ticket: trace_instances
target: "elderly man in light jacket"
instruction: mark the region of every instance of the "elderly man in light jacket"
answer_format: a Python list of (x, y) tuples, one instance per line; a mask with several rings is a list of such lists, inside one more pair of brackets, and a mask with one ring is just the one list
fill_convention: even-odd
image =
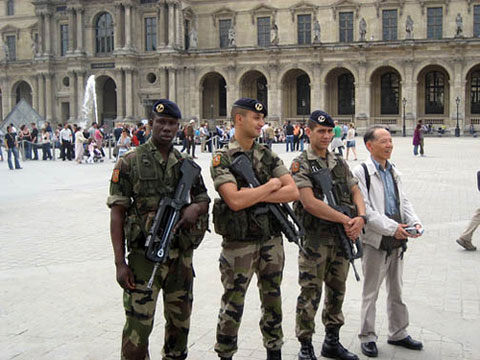
[[(375, 126), (367, 130), (364, 138), (365, 144), (371, 155), (364, 163), (355, 167), (353, 174), (359, 180), (358, 184), (363, 194), (366, 207), (367, 221), (365, 232), (361, 237), (364, 248), (362, 263), (364, 279), (362, 299), (360, 340), (362, 353), (367, 356), (374, 357), (378, 356), (378, 351), (376, 345), (377, 335), (375, 330), (376, 303), (382, 282), (386, 278), (387, 298), (387, 309), (389, 329), (388, 343), (414, 350), (421, 350), (423, 346), (421, 342), (412, 339), (408, 334), (407, 329), (409, 323), (407, 306), (402, 302), (403, 253), (406, 248), (406, 238), (411, 237), (419, 237), (423, 232), (423, 228), (419, 219), (415, 213), (413, 206), (404, 194), (400, 173), (389, 161), (393, 148), (392, 138), (389, 132), (380, 126)], [(414, 227), (408, 233), (406, 227)]]

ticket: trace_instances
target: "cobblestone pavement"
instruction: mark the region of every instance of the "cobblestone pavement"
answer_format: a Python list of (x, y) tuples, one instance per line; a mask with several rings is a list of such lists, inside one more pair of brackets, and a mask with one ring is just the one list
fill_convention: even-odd
[[(6, 162), (0, 163), (0, 216), (1, 230), (0, 277), (2, 288), (0, 297), (0, 359), (118, 359), (123, 322), (122, 291), (116, 283), (109, 234), (109, 211), (105, 205), (112, 165), (112, 161), (91, 165), (78, 165), (73, 162), (30, 162), (22, 163), (23, 170), (9, 171)], [(387, 330), (384, 287), (378, 301), (377, 318), (379, 357), (387, 359), (480, 359), (480, 252), (465, 252), (454, 242), (479, 204), (480, 193), (476, 190), (475, 175), (480, 168), (479, 156), (480, 140), (464, 138), (426, 138), (426, 158), (415, 158), (412, 154), (411, 138), (395, 138), (394, 162), (402, 172), (406, 190), (425, 226), (425, 236), (411, 241), (405, 258), (404, 299), (410, 310), (410, 334), (424, 342), (424, 351), (416, 352), (394, 347), (386, 343)], [(213, 349), (217, 315), (222, 291), (217, 261), (220, 250), (220, 238), (214, 233), (207, 235), (194, 257), (196, 274), (194, 307), (189, 345), (189, 359), (217, 359)], [(286, 264), (282, 288), (285, 342), (283, 350), (284, 359), (294, 360), (299, 347), (294, 335), (295, 304), (299, 289), (297, 282), (297, 250), (294, 245), (286, 244)], [(258, 295), (253, 284), (247, 295), (245, 311), (239, 336), (239, 351), (234, 359), (266, 359), (258, 324), (260, 313)], [(349, 278), (344, 309), (347, 324), (341, 329), (341, 339), (344, 345), (362, 358), (357, 333), (359, 328), (361, 283), (357, 283), (352, 274)], [(159, 302), (156, 325), (151, 337), (151, 359), (160, 359), (163, 336), (162, 304)], [(199, 159), (211, 197), (216, 198), (208, 170), (210, 154), (200, 152)], [(318, 354), (323, 340), (323, 329), (319, 315), (314, 341)], [(289, 167), (294, 154), (285, 152), (284, 145), (275, 145), (275, 149)], [(357, 139), (360, 163), (367, 155), (361, 139)], [(479, 245), (480, 233), (476, 233), (473, 242)]]

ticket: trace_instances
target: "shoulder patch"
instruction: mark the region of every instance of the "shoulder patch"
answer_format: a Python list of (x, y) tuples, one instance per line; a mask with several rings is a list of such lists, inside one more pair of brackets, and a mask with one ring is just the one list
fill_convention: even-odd
[(221, 155), (219, 154), (215, 156), (214, 157), (212, 160), (212, 166), (215, 167), (219, 166), (221, 162)]
[(293, 174), (297, 173), (300, 169), (300, 162), (298, 161), (293, 161), (291, 167), (291, 171)]
[(111, 181), (114, 183), (118, 183), (119, 182), (119, 178), (120, 170), (118, 169), (114, 169), (112, 175)]

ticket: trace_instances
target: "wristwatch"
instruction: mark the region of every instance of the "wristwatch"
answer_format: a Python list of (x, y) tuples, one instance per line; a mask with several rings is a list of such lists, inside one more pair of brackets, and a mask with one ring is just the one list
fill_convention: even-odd
[(364, 221), (365, 226), (367, 223), (367, 216), (365, 215), (359, 215), (359, 217), (361, 217)]

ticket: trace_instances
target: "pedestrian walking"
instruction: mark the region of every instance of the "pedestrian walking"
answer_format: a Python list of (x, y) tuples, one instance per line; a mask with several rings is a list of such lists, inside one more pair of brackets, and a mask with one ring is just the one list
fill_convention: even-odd
[(347, 147), (346, 154), (346, 159), (348, 162), (349, 155), (349, 153), (351, 150), (354, 156), (354, 161), (357, 161), (356, 145), (355, 134), (356, 131), (353, 123), (350, 123), (349, 126), (346, 137), (346, 143)]
[(196, 159), (195, 154), (196, 143), (195, 142), (195, 120), (193, 119), (192, 118), (187, 126), (186, 133), (187, 145), (188, 143), (187, 151), (192, 157), (192, 158)]
[(474, 251), (477, 249), (472, 243), (472, 238), (473, 234), (480, 224), (480, 208), (478, 208), (475, 212), (467, 227), (463, 232), (461, 236), (456, 240), (457, 243), (465, 249), (470, 251)]
[(15, 165), (15, 169), (22, 169), (20, 165), (19, 159), (18, 148), (18, 142), (16, 133), (12, 131), (12, 126), (8, 124), (7, 129), (7, 133), (5, 136), (5, 146), (7, 151), (8, 157), (8, 165), (10, 170), (14, 169), (12, 162), (12, 156), (13, 154)]
[(423, 346), (422, 342), (412, 339), (407, 330), (409, 323), (408, 309), (402, 299), (404, 253), (407, 248), (407, 238), (418, 238), (423, 232), (423, 227), (404, 191), (400, 171), (389, 162), (393, 149), (392, 135), (384, 128), (379, 126), (373, 126), (367, 130), (364, 137), (365, 144), (371, 156), (363, 163), (356, 166), (353, 173), (358, 180), (366, 204), (367, 223), (361, 238), (363, 249), (362, 266), (364, 277), (362, 296), (360, 333), (361, 349), (363, 354), (369, 357), (378, 357), (378, 350), (376, 344), (378, 336), (375, 330), (376, 308), (376, 303), (382, 282), (386, 279), (387, 289), (388, 343), (414, 350), (421, 350)]
[(79, 125), (77, 128), (75, 139), (75, 159), (78, 164), (82, 163), (85, 149), (85, 144), (88, 140), (86, 139), (84, 135), (83, 130)]
[[(311, 338), (315, 331), (315, 318), (321, 298), (323, 283), (325, 290), (325, 297), (322, 318), (325, 329), (325, 338), (321, 352), (324, 357), (347, 360), (358, 360), (357, 356), (344, 348), (339, 339), (339, 332), (344, 323), (342, 307), (346, 290), (349, 262), (344, 256), (340, 243), (340, 236), (335, 223), (342, 224), (347, 235), (352, 241), (356, 241), (365, 223), (365, 207), (361, 192), (346, 163), (341, 156), (327, 150), (332, 139), (334, 123), (330, 115), (323, 111), (317, 110), (311, 113), (306, 130), (310, 137), (310, 146), (300, 156), (292, 161), (291, 172), (300, 192), (300, 201), (294, 204), (295, 213), (303, 222), (306, 233), (303, 245), (307, 252), (299, 251), (299, 284), (301, 288), (296, 307), (296, 336), (300, 343), (299, 360), (317, 360)], [(341, 195), (339, 206), (346, 206), (352, 210), (353, 218), (333, 209), (323, 201), (324, 195), (321, 188), (311, 180), (311, 174), (318, 169), (329, 169), (334, 185), (334, 192)]]
[[(233, 103), (231, 114), (236, 129), (234, 139), (216, 152), (212, 160), (211, 173), (215, 188), (221, 197), (214, 200), (213, 219), (216, 232), (223, 237), (220, 259), (220, 268), (222, 283), (224, 289), (218, 318), (215, 349), (221, 360), (231, 359), (238, 348), (238, 333), (243, 313), (245, 295), (253, 275), (257, 275), (262, 311), (260, 326), (268, 360), (281, 359), (281, 350), (283, 343), (281, 293), (281, 284), (285, 258), (282, 238), (279, 228), (268, 213), (256, 211), (261, 202), (288, 202), (298, 199), (298, 190), (289, 172), (279, 157), (267, 147), (254, 141), (260, 136), (267, 110), (264, 104), (254, 99), (242, 98)], [(229, 167), (237, 154), (246, 154), (251, 160), (259, 181), (263, 185), (250, 189), (241, 176), (232, 172)]]
[(119, 157), (112, 174), (107, 204), (111, 210), (110, 232), (115, 261), (117, 282), (124, 290), (123, 297), (126, 319), (122, 337), (121, 359), (128, 360), (150, 359), (149, 352), (149, 337), (152, 330), (156, 304), (160, 291), (163, 290), (163, 312), (165, 320), (163, 359), (186, 359), (193, 297), (192, 291), (194, 278), (192, 261), (193, 251), (202, 239), (208, 223), (208, 207), (209, 199), (201, 175), (194, 181), (191, 193), (190, 203), (182, 209), (180, 219), (176, 226), (166, 261), (160, 264), (153, 280), (152, 289), (147, 287), (153, 268), (153, 263), (145, 258), (145, 244), (147, 233), (158, 208), (160, 201), (174, 198), (175, 190), (181, 178), (180, 166), (187, 157), (176, 150), (172, 143), (178, 129), (181, 112), (176, 104), (168, 100), (162, 99), (153, 104), (152, 116), (149, 121), (152, 126), (152, 137), (144, 144), (137, 147), (125, 156)]
[(32, 128), (31, 133), (31, 143), (32, 141), (31, 147), (32, 145), (33, 159), (31, 160), (37, 160), (39, 159), (38, 154), (38, 143), (39, 133), (36, 123), (32, 122), (31, 125)]
[(331, 148), (332, 152), (336, 152), (334, 151), (337, 150), (339, 155), (343, 157), (344, 142), (343, 144), (342, 135), (343, 131), (341, 127), (339, 126), (338, 121), (334, 121), (335, 126), (333, 130), (333, 139), (331, 143)]
[(287, 121), (287, 122), (284, 129), (285, 134), (286, 148), (286, 152), (288, 152), (289, 150), (289, 144), (290, 146), (290, 150), (292, 153), (294, 150), (294, 128), (291, 124), (291, 121)]
[(417, 124), (414, 131), (413, 138), (413, 142), (412, 140), (413, 146), (413, 150), (414, 156), (417, 156), (418, 154), (418, 147), (420, 146), (421, 142), (421, 125), (419, 124)]
[(424, 139), (425, 135), (428, 131), (428, 128), (424, 125), (422, 120), (418, 120), (418, 125), (420, 125), (420, 132), (419, 136), (420, 140), (419, 144), (420, 148), (420, 154), (423, 158), (425, 156), (424, 145)]

